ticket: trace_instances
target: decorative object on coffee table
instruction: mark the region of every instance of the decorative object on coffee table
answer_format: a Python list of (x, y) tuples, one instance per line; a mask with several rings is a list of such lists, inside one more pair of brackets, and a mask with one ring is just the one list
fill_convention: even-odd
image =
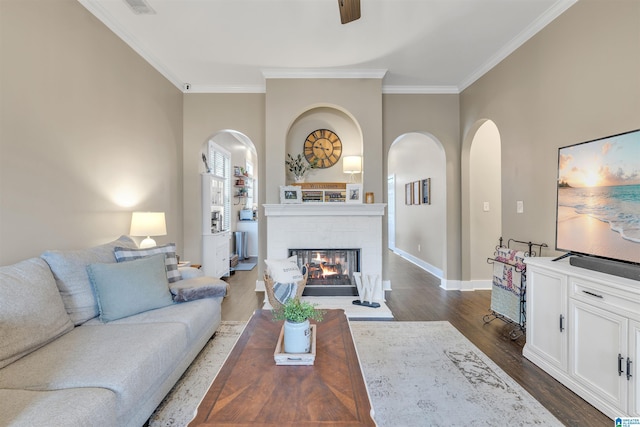
[(274, 354), (274, 359), (277, 365), (289, 366), (310, 365), (314, 365), (316, 354), (316, 335), (317, 325), (313, 324), (310, 327), (311, 336), (310, 351), (305, 353), (288, 353), (284, 351), (284, 324), (281, 330)]
[(289, 298), (299, 298), (301, 297), (305, 287), (307, 279), (307, 272), (305, 268), (302, 281), (301, 279), (298, 283), (283, 283), (277, 282), (270, 276), (265, 274), (264, 278), (266, 294), (269, 302), (273, 309), (280, 309), (285, 301)]
[(283, 338), (284, 352), (288, 353), (302, 354), (311, 352), (311, 330), (309, 318), (318, 322), (322, 321), (324, 312), (315, 308), (313, 304), (302, 301), (298, 298), (289, 298), (285, 303), (278, 308), (272, 310), (273, 320), (284, 320), (283, 330), (284, 340)]

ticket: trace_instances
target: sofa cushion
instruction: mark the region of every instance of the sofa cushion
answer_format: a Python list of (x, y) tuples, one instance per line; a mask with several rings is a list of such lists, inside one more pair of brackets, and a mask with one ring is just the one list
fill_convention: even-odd
[(136, 247), (136, 243), (129, 236), (121, 236), (120, 238), (110, 243), (86, 249), (62, 251), (58, 250), (46, 251), (41, 256), (49, 265), (53, 273), (67, 312), (76, 326), (98, 315), (98, 308), (96, 299), (90, 283), (86, 267), (89, 263), (115, 263), (114, 247)]
[(98, 426), (103, 427), (118, 427), (116, 416), (116, 396), (113, 391), (103, 388), (72, 388), (63, 390), (41, 391), (6, 389), (0, 389), (0, 402), (2, 402), (2, 411), (0, 411), (0, 425), (15, 427), (48, 427), (53, 426), (76, 427)]
[(105, 324), (100, 322), (99, 318), (95, 318), (88, 321), (82, 326), (94, 326), (98, 325), (109, 326), (131, 324), (172, 323), (179, 323), (184, 325), (187, 329), (187, 336), (190, 343), (199, 339), (213, 325), (219, 324), (221, 320), (221, 305), (222, 297), (215, 298), (206, 298), (186, 303), (176, 304), (158, 309), (144, 312), (131, 316), (119, 319)]
[(0, 370), (0, 389), (56, 390), (78, 388), (105, 388), (113, 391), (116, 396), (117, 425), (128, 425), (131, 414), (136, 412), (141, 400), (156, 390), (175, 369), (189, 349), (188, 332), (184, 324), (166, 322), (153, 324), (102, 324), (78, 327), (47, 345)]
[(181, 280), (181, 273), (178, 267), (176, 252), (176, 248), (174, 243), (169, 243), (167, 245), (141, 249), (135, 249), (120, 247), (116, 247), (114, 250), (115, 257), (118, 262), (122, 262), (134, 260), (161, 253), (165, 254), (165, 261), (167, 278), (170, 284), (171, 283)]
[(73, 329), (73, 324), (65, 309), (53, 276), (48, 266), (42, 259), (32, 258), (9, 266), (0, 267), (0, 368), (5, 366), (63, 334)]
[(95, 290), (97, 298), (101, 321), (107, 322), (157, 308), (164, 307), (173, 303), (167, 280), (165, 266), (165, 255), (161, 253), (149, 257), (122, 263), (112, 264), (90, 264), (87, 268), (91, 282)]

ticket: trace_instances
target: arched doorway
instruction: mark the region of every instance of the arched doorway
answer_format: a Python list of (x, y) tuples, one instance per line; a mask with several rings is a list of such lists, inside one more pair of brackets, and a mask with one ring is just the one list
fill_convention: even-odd
[(462, 160), (463, 240), (463, 281), (467, 283), (463, 286), (470, 289), (491, 288), (491, 266), (486, 263), (486, 258), (492, 256), (498, 243), (502, 228), (501, 141), (499, 131), (495, 123), (490, 120), (483, 120), (476, 123), (469, 133), (463, 144)]
[[(219, 147), (228, 154), (228, 169), (225, 173), (227, 185), (225, 207), (225, 211), (229, 213), (227, 222), (223, 228), (229, 235), (228, 253), (240, 255), (240, 263), (247, 258), (257, 261), (259, 249), (259, 231), (257, 217), (258, 193), (258, 160), (256, 147), (250, 139), (242, 133), (234, 130), (221, 130), (210, 137), (203, 147), (203, 153), (211, 159), (211, 145)], [(239, 231), (244, 235), (244, 239), (238, 239), (236, 235)]]
[[(438, 277), (444, 280), (447, 241), (446, 236), (446, 158), (443, 146), (435, 137), (427, 133), (415, 133), (403, 134), (392, 143), (388, 155), (388, 176), (393, 176), (395, 200), (394, 208), (388, 210), (389, 216), (388, 228), (391, 233), (395, 228), (395, 235), (388, 238), (394, 241), (395, 252)], [(423, 181), (428, 180), (430, 188), (428, 198), (424, 198)]]

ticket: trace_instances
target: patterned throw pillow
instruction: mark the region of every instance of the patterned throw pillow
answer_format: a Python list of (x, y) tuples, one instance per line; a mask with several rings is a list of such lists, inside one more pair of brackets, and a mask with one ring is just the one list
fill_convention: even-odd
[(282, 283), (276, 282), (278, 283), (274, 283), (273, 288), (274, 297), (275, 297), (277, 301), (284, 305), (288, 300), (296, 297), (298, 286), (296, 283)]
[(161, 253), (165, 254), (165, 263), (168, 282), (173, 283), (182, 279), (180, 271), (178, 269), (176, 253), (176, 248), (174, 243), (170, 243), (166, 245), (140, 249), (135, 249), (120, 247), (116, 247), (114, 250), (115, 257), (118, 262), (122, 262), (134, 260), (150, 256)]

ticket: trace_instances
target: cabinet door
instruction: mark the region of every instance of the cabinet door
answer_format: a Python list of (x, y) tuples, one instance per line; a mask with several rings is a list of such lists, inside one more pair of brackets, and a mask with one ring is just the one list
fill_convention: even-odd
[(628, 331), (628, 322), (626, 318), (583, 302), (571, 299), (570, 304), (572, 319), (570, 330), (571, 341), (569, 346), (571, 375), (585, 387), (593, 392), (602, 400), (626, 414), (627, 406), (627, 390), (626, 363)]
[[(632, 417), (640, 417), (640, 378), (638, 378), (640, 371), (638, 368), (638, 355), (640, 355), (640, 322), (634, 321), (629, 322), (629, 346), (628, 350), (629, 366), (629, 373), (631, 376), (629, 379), (628, 389), (629, 395), (629, 415)], [(627, 372), (625, 367), (625, 375)]]
[(202, 270), (206, 276), (215, 277), (220, 277), (217, 274), (216, 251), (216, 247), (217, 243), (215, 235), (203, 235)]
[(528, 267), (527, 272), (527, 318), (526, 341), (527, 353), (532, 352), (549, 364), (566, 372), (567, 368), (567, 348), (568, 348), (566, 327), (567, 301), (567, 276), (549, 271), (544, 271)]
[(216, 247), (216, 277), (220, 278), (220, 277), (229, 275), (230, 264), (229, 261), (229, 238), (227, 234), (223, 235), (225, 236), (220, 236), (219, 240)]

